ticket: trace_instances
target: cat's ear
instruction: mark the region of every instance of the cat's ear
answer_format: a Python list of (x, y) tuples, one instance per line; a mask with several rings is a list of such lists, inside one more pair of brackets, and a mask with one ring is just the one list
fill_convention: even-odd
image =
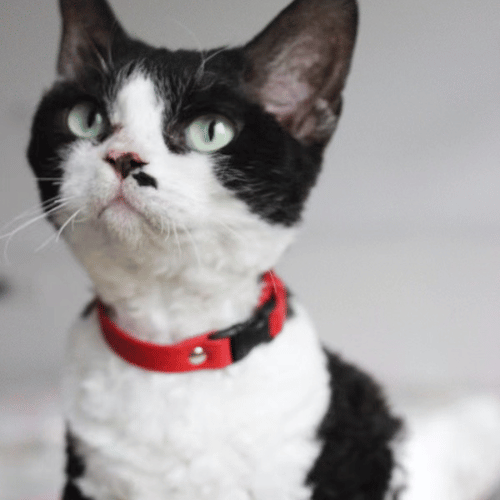
[(245, 48), (246, 68), (244, 74), (244, 83), (249, 93), (296, 139), (306, 145), (317, 143), (325, 144), (334, 131), (341, 109), (341, 94), (349, 69), (357, 31), (357, 8), (355, 0), (296, 0), (286, 8), (255, 38)]
[(77, 79), (88, 67), (101, 68), (109, 63), (112, 46), (127, 38), (127, 35), (116, 19), (110, 7), (105, 0), (60, 0), (60, 7), (63, 23), (62, 36), (57, 69), (61, 76), (68, 79)]

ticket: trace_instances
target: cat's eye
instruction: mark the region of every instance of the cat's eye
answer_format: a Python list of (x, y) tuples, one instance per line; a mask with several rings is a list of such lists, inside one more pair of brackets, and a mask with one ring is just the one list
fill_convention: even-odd
[(229, 144), (236, 134), (235, 126), (227, 119), (220, 115), (208, 115), (199, 117), (190, 124), (186, 129), (186, 137), (187, 145), (193, 150), (203, 153), (209, 153), (219, 150)]
[(91, 102), (81, 102), (72, 107), (67, 116), (67, 125), (72, 134), (78, 137), (88, 139), (95, 138), (102, 134), (106, 127), (106, 120), (104, 115), (97, 105)]

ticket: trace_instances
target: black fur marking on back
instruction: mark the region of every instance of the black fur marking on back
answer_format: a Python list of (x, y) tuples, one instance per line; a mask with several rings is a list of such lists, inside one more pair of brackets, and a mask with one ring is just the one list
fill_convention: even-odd
[(344, 362), (336, 355), (328, 353), (328, 368), (331, 375), (330, 385), (332, 397), (330, 406), (318, 431), (318, 438), (323, 444), (322, 450), (314, 466), (308, 476), (308, 482), (313, 488), (312, 500), (381, 500), (385, 498), (395, 463), (390, 443), (396, 437), (402, 426), (401, 420), (390, 415), (380, 388), (370, 377), (351, 365)]
[(76, 440), (69, 430), (66, 432), (66, 465), (65, 472), (67, 477), (67, 481), (62, 496), (62, 500), (93, 500), (90, 498), (83, 495), (78, 487), (75, 483), (75, 480), (83, 476), (85, 471), (85, 466), (83, 458), (77, 454), (76, 448), (77, 444)]

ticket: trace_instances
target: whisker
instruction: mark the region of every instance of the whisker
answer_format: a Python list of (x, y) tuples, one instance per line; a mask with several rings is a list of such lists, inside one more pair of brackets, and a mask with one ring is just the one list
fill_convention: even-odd
[(37, 181), (44, 182), (49, 182), (54, 185), (61, 186), (63, 185), (64, 181), (56, 179), (44, 178), (40, 178), (42, 179), (37, 179)]
[(231, 236), (235, 239), (240, 241), (241, 242), (245, 243), (247, 239), (239, 232), (228, 224), (220, 220), (214, 219), (212, 220), (217, 224), (223, 229)]
[(194, 238), (186, 225), (182, 224), (182, 227), (185, 233), (190, 241), (191, 244), (198, 264), (198, 267), (201, 268), (201, 259), (199, 251)]
[(17, 221), (25, 217), (30, 217), (38, 213), (41, 209), (48, 208), (50, 205), (58, 203), (57, 207), (49, 208), (48, 212), (45, 212), (46, 214), (51, 212), (55, 208), (61, 208), (64, 203), (72, 199), (76, 198), (76, 196), (70, 196), (63, 198), (55, 197), (45, 201), (41, 204), (37, 204), (26, 211), (16, 216), (10, 221), (3, 226), (0, 232), (0, 238), (2, 237), (1, 234), (3, 232), (10, 226)]
[(6, 234), (2, 235), (0, 235), (0, 239), (11, 237), (20, 231), (37, 221), (46, 217), (46, 213), (43, 213), (29, 220), (14, 230)]
[[(53, 241), (57, 243), (58, 241), (58, 236), (60, 233), (60, 229), (58, 232), (53, 234), (43, 242), (40, 246), (35, 249), (35, 253), (39, 252), (45, 248)], [(88, 219), (88, 217), (78, 220), (75, 219), (77, 218), (73, 216), (69, 218), (73, 220), (71, 220), (72, 230), (74, 230), (74, 224), (79, 222), (83, 222)], [(81, 208), (77, 213), (82, 210)], [(78, 214), (73, 214), (76, 215)]]
[(7, 238), (4, 249), (4, 259), (7, 264), (10, 265), (10, 262), (8, 258), (8, 249), (11, 241), (15, 234), (16, 234), (25, 228), (31, 225), (37, 221), (46, 217), (45, 213), (31, 219), (23, 224), (19, 227), (9, 233), (4, 235), (0, 235), (0, 239)]
[(203, 52), (203, 48), (202, 44), (200, 40), (194, 32), (180, 21), (170, 16), (170, 20), (186, 31), (194, 40), (197, 46), (198, 51)]
[(167, 218), (167, 236), (166, 240), (170, 239), (173, 223), (170, 219), (171, 218)]
[[(40, 211), (40, 206), (39, 204), (35, 206), (34, 206), (22, 213), (16, 216), (2, 227), (1, 232), (2, 233), (6, 230), (13, 224), (19, 220), (25, 217), (30, 217), (36, 214)], [(0, 236), (1, 238), (1, 233)]]
[[(0, 240), (6, 239), (3, 253), (6, 264), (10, 265), (10, 262), (8, 258), (8, 249), (13, 238), (16, 234), (40, 220), (45, 219), (49, 215), (61, 209), (68, 204), (68, 201), (76, 197), (69, 197), (63, 200), (57, 199), (48, 200), (42, 205), (47, 205), (54, 204), (54, 206), (34, 217), (32, 217), (10, 232), (4, 234), (0, 234)], [(22, 217), (33, 214), (33, 212), (27, 214), (23, 214)], [(15, 221), (12, 221), (6, 225), (8, 226)], [(21, 217), (19, 216), (14, 220), (17, 220)]]
[(198, 69), (195, 76), (199, 80), (203, 74), (205, 70), (206, 65), (208, 61), (215, 57), (222, 52), (227, 50), (227, 47), (223, 47), (218, 50), (217, 49), (214, 53), (207, 57), (205, 57), (205, 51), (201, 51), (201, 58), (202, 60)]
[(179, 254), (179, 258), (182, 257), (182, 251), (179, 236), (177, 230), (176, 224), (174, 223), (172, 223), (173, 230), (175, 239), (176, 241)]
[(169, 217), (165, 217), (165, 221), (163, 217), (160, 217), (160, 221), (161, 233), (164, 234), (165, 232), (164, 222), (166, 222), (167, 230), (167, 234), (165, 240), (166, 241), (168, 241), (170, 237), (171, 229), (171, 224), (170, 219)]
[(57, 234), (56, 239), (55, 241), (58, 242), (64, 230), (68, 225), (70, 222), (74, 221), (75, 217), (83, 210), (83, 206), (82, 208), (78, 209), (73, 215), (68, 218), (66, 222), (62, 225)]
[(40, 245), (34, 250), (34, 253), (38, 253), (39, 252), (49, 245), (52, 240), (55, 240), (56, 234), (51, 234), (49, 238), (48, 238)]
[[(0, 235), (0, 239), (11, 237), (16, 234), (20, 231), (39, 220), (44, 218), (48, 215), (64, 207), (68, 203), (64, 202), (58, 204), (47, 211), (42, 213), (31, 219), (22, 224), (17, 228), (10, 232), (2, 235)], [(22, 216), (19, 216), (15, 219), (18, 219)]]
[[(96, 65), (94, 61), (88, 62), (89, 66), (97, 71), (101, 75), (106, 76), (109, 72), (109, 68), (107, 62), (101, 53), (97, 45), (93, 39), (85, 32), (86, 37), (86, 41), (90, 46), (92, 50), (98, 61), (99, 65)], [(111, 51), (108, 46), (108, 59), (111, 55), (110, 53)]]

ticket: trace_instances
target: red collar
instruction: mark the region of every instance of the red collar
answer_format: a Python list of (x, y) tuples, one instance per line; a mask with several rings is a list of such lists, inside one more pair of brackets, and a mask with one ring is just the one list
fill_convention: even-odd
[(112, 350), (126, 361), (146, 370), (170, 373), (184, 372), (205, 369), (216, 369), (223, 368), (243, 358), (258, 344), (272, 340), (282, 329), (288, 311), (286, 288), (278, 277), (271, 271), (264, 274), (262, 278), (264, 285), (256, 311), (249, 320), (225, 330), (211, 332), (170, 345), (160, 345), (136, 339), (121, 329), (109, 319), (101, 302), (97, 301), (98, 316), (103, 336)]

